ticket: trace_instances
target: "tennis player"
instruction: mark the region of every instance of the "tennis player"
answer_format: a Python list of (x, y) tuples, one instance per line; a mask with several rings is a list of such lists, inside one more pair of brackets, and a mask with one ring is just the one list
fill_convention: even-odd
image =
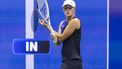
[[(62, 63), (60, 69), (82, 69), (82, 62), (80, 54), (80, 48), (81, 32), (81, 26), (80, 21), (75, 15), (76, 4), (74, 0), (65, 0), (62, 6), (64, 13), (66, 17), (66, 19), (61, 21), (59, 27), (58, 32), (55, 32), (56, 35), (51, 35), (52, 40), (57, 37), (58, 41), (57, 43), (58, 45), (60, 41), (61, 44), (61, 42), (63, 43), (62, 54)], [(44, 20), (40, 20), (40, 24), (46, 27), (46, 23), (45, 25)]]

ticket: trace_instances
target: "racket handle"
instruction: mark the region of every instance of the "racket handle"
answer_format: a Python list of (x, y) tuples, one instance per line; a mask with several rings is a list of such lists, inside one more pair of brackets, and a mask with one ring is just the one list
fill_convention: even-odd
[(55, 45), (57, 42), (57, 36), (56, 38), (52, 40)]
[[(54, 30), (53, 30), (52, 26), (50, 26), (50, 30), (53, 36), (55, 36), (56, 35)], [(57, 42), (57, 36), (52, 40), (55, 45)]]
[[(54, 44), (57, 43), (57, 36), (52, 40)], [(54, 37), (56, 35), (53, 29), (52, 32), (51, 32)]]
[[(51, 34), (54, 36), (56, 35), (55, 32), (50, 24), (51, 24), (49, 19), (48, 24), (48, 28)], [(52, 40), (55, 45), (57, 42), (57, 37), (56, 37)]]

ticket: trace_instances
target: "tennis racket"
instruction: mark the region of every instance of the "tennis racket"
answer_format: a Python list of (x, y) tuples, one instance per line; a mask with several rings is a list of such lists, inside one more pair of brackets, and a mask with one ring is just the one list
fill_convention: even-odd
[[(49, 9), (48, 5), (47, 0), (36, 0), (36, 4), (38, 12), (42, 18), (43, 20), (44, 18), (46, 25), (47, 23), (49, 30), (50, 28), (50, 34), (51, 32), (54, 36), (55, 35), (54, 31), (51, 25), (49, 13)], [(57, 42), (57, 38), (55, 38), (53, 42), (55, 42), (53, 43)], [(39, 19), (40, 19), (40, 18), (39, 17)]]

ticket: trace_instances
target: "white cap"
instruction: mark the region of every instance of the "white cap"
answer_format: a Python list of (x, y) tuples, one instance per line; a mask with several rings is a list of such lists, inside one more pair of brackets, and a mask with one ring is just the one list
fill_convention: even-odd
[(74, 0), (65, 0), (62, 6), (63, 7), (66, 5), (71, 5), (71, 6), (76, 8), (76, 5)]

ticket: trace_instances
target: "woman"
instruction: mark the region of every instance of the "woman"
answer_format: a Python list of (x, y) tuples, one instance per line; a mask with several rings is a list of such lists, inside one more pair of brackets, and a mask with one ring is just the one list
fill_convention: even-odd
[[(62, 6), (63, 8), (64, 13), (66, 17), (66, 20), (62, 20), (60, 23), (59, 27), (58, 32), (55, 32), (56, 35), (51, 35), (52, 40), (54, 40), (56, 37), (58, 41), (57, 43), (61, 42), (63, 43), (62, 54), (62, 63), (60, 69), (82, 69), (82, 61), (80, 55), (80, 44), (81, 32), (81, 28), (80, 21), (79, 19), (75, 17), (75, 12), (76, 6), (75, 1), (71, 0), (65, 0)], [(44, 20), (40, 20), (40, 24), (46, 27), (45, 21)]]

